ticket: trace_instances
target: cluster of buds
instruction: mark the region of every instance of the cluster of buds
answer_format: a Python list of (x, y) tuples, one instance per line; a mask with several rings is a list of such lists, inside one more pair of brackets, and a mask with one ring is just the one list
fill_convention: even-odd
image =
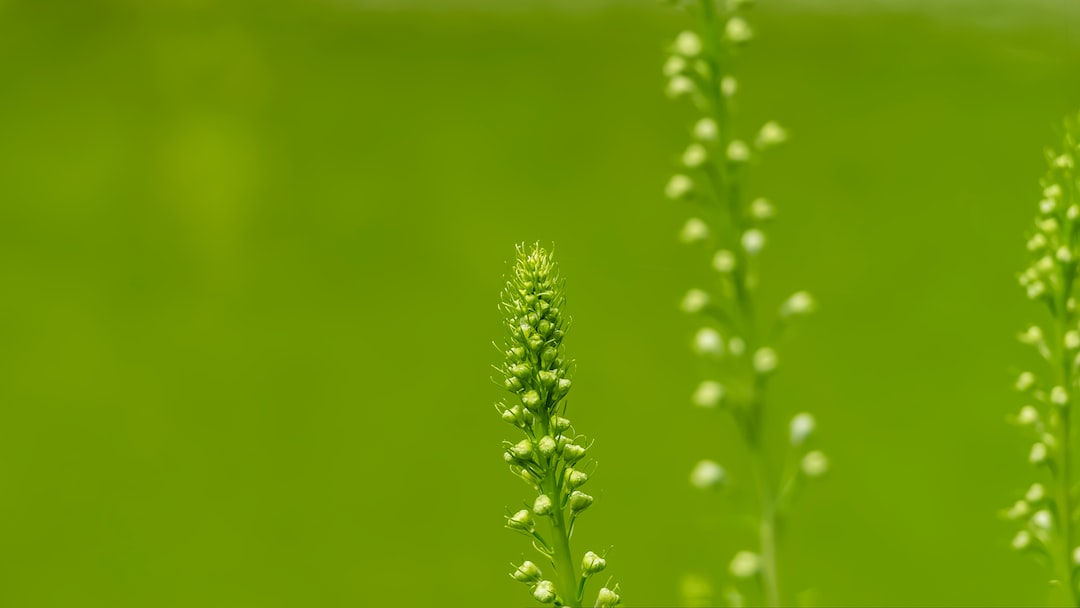
[(1025, 403), (1013, 420), (1031, 443), (1026, 457), (1043, 478), (1029, 487), (1002, 515), (1022, 525), (1011, 542), (1014, 549), (1041, 554), (1053, 567), (1053, 578), (1069, 595), (1074, 603), (1080, 603), (1076, 559), (1080, 553), (1073, 530), (1077, 523), (1072, 466), (1074, 455), (1069, 452), (1073, 434), (1071, 410), (1077, 388), (1077, 373), (1080, 369), (1080, 329), (1075, 292), (1080, 261), (1077, 254), (1080, 241), (1080, 179), (1076, 169), (1080, 156), (1080, 119), (1067, 121), (1063, 146), (1058, 150), (1047, 150), (1048, 170), (1042, 182), (1034, 228), (1028, 235), (1027, 246), (1032, 262), (1019, 276), (1019, 282), (1029, 298), (1046, 305), (1050, 319), (1043, 325), (1032, 325), (1018, 335), (1019, 342), (1033, 348), (1045, 365), (1047, 375), (1043, 380), (1032, 371), (1020, 372), (1015, 382), (1015, 389), (1025, 397)]
[[(519, 245), (517, 259), (502, 295), (500, 306), (508, 332), (503, 347), (505, 360), (498, 368), (503, 377), (503, 385), (514, 397), (514, 403), (500, 403), (496, 406), (502, 419), (523, 432), (521, 440), (504, 442), (504, 459), (514, 474), (524, 480), (535, 493), (523, 508), (507, 516), (505, 526), (530, 538), (534, 547), (550, 561), (557, 576), (552, 580), (544, 579), (539, 568), (531, 562), (525, 561), (510, 574), (513, 579), (530, 586), (534, 598), (541, 603), (562, 606), (581, 606), (585, 581), (606, 568), (606, 559), (590, 551), (585, 553), (579, 568), (570, 561), (569, 540), (577, 519), (594, 501), (582, 488), (589, 480), (585, 458), (589, 445), (583, 436), (576, 434), (569, 419), (565, 417), (565, 399), (572, 385), (570, 375), (572, 362), (565, 356), (563, 342), (568, 322), (563, 310), (565, 303), (564, 287), (551, 254), (537, 244), (528, 249)], [(606, 587), (601, 593), (608, 606), (615, 606), (619, 596)], [(537, 530), (539, 519), (546, 520), (546, 531)]]

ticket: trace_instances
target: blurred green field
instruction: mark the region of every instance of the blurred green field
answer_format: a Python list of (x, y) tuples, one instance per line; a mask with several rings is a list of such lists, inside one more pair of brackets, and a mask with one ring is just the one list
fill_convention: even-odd
[[(751, 542), (732, 499), (692, 492), (686, 476), (699, 457), (715, 457), (739, 477), (741, 449), (726, 418), (688, 404), (700, 371), (687, 346), (695, 328), (675, 307), (706, 266), (674, 238), (688, 211), (662, 198), (662, 187), (686, 141), (691, 113), (662, 96), (664, 44), (688, 22), (671, 8), (645, 3), (580, 11), (451, 9), (365, 10), (341, 1), (87, 0), (79, 3), (0, 0), (0, 526), (0, 605), (14, 607), (526, 606), (531, 600), (505, 573), (528, 547), (500, 526), (502, 514), (526, 495), (501, 461), (500, 442), (509, 435), (491, 405), (501, 394), (489, 379), (500, 329), (496, 300), (515, 242), (554, 242), (566, 277), (574, 325), (566, 346), (579, 363), (570, 409), (581, 431), (597, 438), (596, 505), (578, 528), (577, 547), (605, 547), (628, 606), (678, 606), (680, 579), (688, 572), (719, 579), (731, 555)], [(808, 589), (819, 606), (1011, 606), (1045, 601), (1044, 568), (1006, 549), (1014, 528), (996, 517), (1033, 479), (1025, 444), (1004, 419), (1022, 404), (1008, 387), (1028, 355), (1012, 338), (1034, 314), (1015, 283), (1047, 146), (1062, 115), (1080, 106), (1080, 26), (1071, 7), (995, 3), (984, 11), (808, 10), (762, 0), (752, 22), (759, 35), (742, 65), (744, 127), (775, 118), (791, 129), (794, 141), (763, 165), (752, 188), (777, 202), (781, 219), (769, 234), (761, 298), (776, 302), (798, 288), (814, 292), (822, 311), (781, 345), (772, 421), (779, 437), (790, 414), (814, 411), (834, 472), (805, 497), (783, 542), (780, 575), (788, 593)]]

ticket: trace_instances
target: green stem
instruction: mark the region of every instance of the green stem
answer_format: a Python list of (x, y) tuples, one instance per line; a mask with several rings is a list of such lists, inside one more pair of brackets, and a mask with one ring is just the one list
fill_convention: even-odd
[(776, 507), (775, 495), (763, 442), (762, 415), (762, 402), (754, 401), (755, 414), (750, 418), (754, 422), (748, 426), (746, 436), (752, 470), (756, 482), (760, 510), (759, 533), (761, 564), (761, 577), (764, 605), (770, 608), (775, 608), (780, 605), (780, 596), (777, 572)]
[[(1058, 471), (1056, 487), (1057, 524), (1060, 530), (1057, 555), (1053, 560), (1057, 565), (1058, 584), (1053, 595), (1053, 603), (1072, 606), (1080, 606), (1080, 594), (1073, 577), (1073, 517), (1071, 449), (1071, 427), (1070, 404), (1063, 407), (1054, 406), (1055, 429), (1059, 450), (1057, 465)], [(1072, 289), (1066, 289), (1056, 317), (1056, 352), (1060, 357), (1057, 373), (1058, 383), (1067, 391), (1071, 402), (1073, 394), (1071, 362), (1063, 339), (1070, 324), (1070, 314), (1067, 308), (1067, 298)], [(1065, 280), (1068, 288), (1072, 277), (1066, 275)]]
[[(579, 595), (578, 575), (569, 544), (569, 537), (562, 508), (557, 507), (552, 511), (551, 522), (554, 540), (554, 563), (557, 575), (556, 584), (558, 592), (564, 606), (571, 608), (581, 608), (581, 601)], [(553, 500), (559, 501), (557, 488), (549, 495), (554, 496)]]

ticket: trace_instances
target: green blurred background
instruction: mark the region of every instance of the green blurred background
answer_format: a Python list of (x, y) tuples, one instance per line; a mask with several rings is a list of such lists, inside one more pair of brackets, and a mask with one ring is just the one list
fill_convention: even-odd
[[(597, 437), (596, 505), (579, 527), (578, 548), (604, 548), (629, 606), (679, 606), (680, 580), (689, 572), (720, 582), (730, 556), (751, 541), (732, 499), (692, 492), (686, 474), (698, 458), (715, 457), (740, 477), (742, 451), (725, 417), (688, 404), (701, 371), (687, 347), (695, 327), (675, 310), (682, 293), (705, 273), (705, 262), (674, 238), (689, 209), (662, 199), (662, 187), (688, 137), (691, 111), (662, 97), (665, 42), (689, 23), (685, 15), (652, 2), (205, 0), (0, 0), (0, 505), (0, 606), (527, 606), (532, 601), (505, 573), (528, 547), (500, 526), (505, 507), (519, 504), (527, 492), (502, 464), (499, 443), (510, 434), (491, 406), (501, 393), (490, 381), (500, 329), (496, 295), (517, 241), (553, 242), (569, 283), (570, 352), (579, 362), (570, 413), (581, 431)], [(822, 311), (782, 343), (771, 418), (778, 440), (791, 413), (814, 411), (834, 471), (798, 507), (780, 555), (783, 586), (825, 605), (1026, 605), (1045, 601), (1045, 569), (1006, 548), (1014, 528), (996, 516), (1036, 478), (1025, 460), (1028, 447), (1004, 419), (1021, 404), (1008, 385), (1029, 358), (1012, 337), (1035, 313), (1014, 283), (1054, 124), (1080, 105), (1080, 15), (1074, 2), (761, 2), (751, 20), (758, 34), (742, 65), (744, 128), (777, 118), (794, 140), (762, 165), (753, 187), (781, 209), (765, 255), (764, 302), (804, 288), (817, 294)]]

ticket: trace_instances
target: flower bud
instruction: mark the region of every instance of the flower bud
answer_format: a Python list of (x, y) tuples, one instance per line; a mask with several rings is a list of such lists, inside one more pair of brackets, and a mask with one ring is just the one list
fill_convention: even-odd
[(1046, 496), (1046, 491), (1044, 486), (1039, 483), (1033, 483), (1025, 494), (1025, 500), (1031, 503), (1037, 503), (1042, 501)]
[(665, 187), (665, 194), (667, 198), (674, 200), (683, 200), (688, 198), (692, 193), (694, 185), (692, 179), (685, 175), (681, 174), (676, 174), (671, 177)]
[(553, 582), (545, 580), (542, 580), (537, 583), (533, 590), (533, 597), (542, 604), (549, 604), (555, 602), (557, 596), (555, 586)]
[(1024, 500), (1018, 500), (1009, 509), (1006, 513), (1006, 517), (1011, 520), (1016, 520), (1027, 516), (1030, 512), (1030, 504)]
[(666, 89), (666, 93), (669, 98), (675, 99), (695, 92), (697, 88), (694, 82), (689, 77), (679, 74), (670, 78)]
[(707, 224), (701, 218), (692, 217), (687, 220), (679, 234), (679, 240), (684, 243), (690, 244), (705, 241), (708, 237), (710, 232)]
[(781, 306), (780, 314), (783, 318), (804, 315), (811, 313), (815, 309), (816, 304), (812, 296), (807, 291), (799, 291), (789, 297)]
[(731, 272), (735, 269), (736, 263), (736, 257), (731, 251), (725, 250), (718, 250), (715, 254), (712, 260), (712, 266), (718, 272), (726, 274)]
[(542, 578), (542, 573), (538, 567), (531, 561), (524, 561), (521, 565), (517, 567), (511, 576), (514, 580), (524, 583), (533, 583), (538, 581)]
[(765, 242), (765, 236), (763, 232), (757, 229), (750, 229), (743, 233), (740, 241), (743, 248), (748, 254), (752, 256), (758, 254), (764, 246)]
[(527, 460), (531, 458), (533, 447), (532, 442), (528, 439), (524, 439), (509, 448), (509, 453), (511, 454), (516, 458), (523, 460)]
[(703, 290), (694, 287), (687, 292), (680, 303), (680, 307), (683, 312), (690, 314), (701, 312), (708, 304), (710, 299), (708, 293)]
[(801, 470), (809, 477), (819, 477), (825, 474), (828, 469), (828, 461), (826, 457), (822, 452), (816, 450), (806, 454), (801, 461)]
[(588, 475), (582, 471), (577, 470), (569, 467), (565, 472), (567, 485), (572, 489), (576, 489), (585, 484), (588, 480)]
[(755, 553), (748, 551), (739, 551), (733, 558), (729, 566), (729, 570), (733, 577), (740, 579), (747, 579), (756, 575), (760, 569), (760, 556)]
[(759, 197), (750, 203), (750, 214), (753, 219), (760, 221), (764, 221), (769, 220), (775, 217), (775, 209), (773, 206), (767, 199)]
[(675, 51), (680, 55), (690, 58), (695, 57), (701, 53), (702, 49), (702, 43), (700, 37), (695, 33), (691, 31), (683, 31), (677, 36), (674, 46)]
[(1031, 405), (1024, 405), (1021, 409), (1018, 415), (1017, 420), (1019, 424), (1026, 426), (1034, 424), (1039, 420), (1039, 415), (1037, 409)]
[(543, 516), (549, 515), (552, 511), (553, 505), (551, 498), (545, 494), (541, 494), (534, 500), (533, 510), (536, 515)]
[(508, 519), (507, 523), (508, 527), (529, 532), (533, 530), (532, 514), (527, 510), (524, 509), (517, 512)]
[(537, 447), (540, 454), (546, 457), (550, 457), (556, 451), (556, 444), (554, 439), (550, 436), (544, 436), (538, 443)]
[(620, 603), (620, 596), (614, 591), (606, 587), (602, 587), (598, 593), (597, 600), (595, 604), (595, 608), (612, 608), (616, 606)]
[(511, 376), (506, 379), (504, 384), (506, 388), (512, 392), (516, 392), (521, 390), (523, 386), (521, 382), (517, 377)]
[(538, 372), (538, 377), (542, 385), (549, 388), (553, 386), (556, 382), (558, 378), (557, 372), (548, 370)]
[(593, 502), (593, 497), (581, 491), (575, 490), (569, 495), (569, 505), (572, 511), (576, 513), (587, 509)]
[(754, 354), (753, 362), (754, 370), (759, 374), (763, 375), (768, 374), (775, 370), (777, 363), (777, 357), (775, 352), (772, 348), (764, 347), (757, 350)]
[(722, 338), (716, 330), (708, 327), (705, 327), (698, 330), (694, 339), (694, 350), (701, 355), (709, 355), (718, 356), (723, 354), (724, 350)]
[(701, 141), (712, 142), (718, 138), (719, 133), (719, 129), (716, 121), (710, 118), (702, 118), (696, 122), (693, 128), (694, 137)]
[(662, 69), (663, 75), (671, 78), (685, 72), (687, 68), (687, 63), (684, 57), (676, 55), (671, 55), (666, 61)]
[(716, 407), (723, 399), (725, 393), (724, 388), (720, 383), (710, 380), (706, 380), (699, 384), (692, 397), (692, 402), (699, 407), (708, 408)]
[(725, 26), (724, 31), (725, 37), (734, 43), (739, 44), (747, 42), (752, 38), (752, 31), (746, 21), (740, 17), (736, 16), (728, 20)]
[(710, 460), (701, 460), (696, 464), (691, 473), (690, 477), (690, 481), (693, 486), (702, 489), (707, 489), (721, 485), (726, 480), (726, 474), (723, 468), (717, 462)]
[(1025, 530), (1020, 530), (1014, 537), (1011, 543), (1012, 548), (1016, 550), (1023, 550), (1029, 547), (1032, 541), (1030, 533)]
[(708, 154), (704, 146), (699, 143), (691, 143), (684, 152), (682, 158), (682, 162), (687, 168), (694, 169), (700, 168), (705, 163), (708, 158)]
[(551, 423), (554, 433), (560, 434), (564, 432), (569, 429), (572, 423), (569, 419), (562, 417), (556, 416), (552, 418)]
[(550, 364), (553, 361), (558, 357), (558, 349), (552, 346), (548, 346), (542, 351), (541, 356), (541, 361), (546, 365)]
[(805, 441), (814, 431), (816, 426), (814, 417), (808, 413), (800, 413), (792, 418), (790, 425), (790, 442), (792, 446), (801, 446)]
[(569, 463), (573, 463), (583, 458), (586, 452), (585, 448), (579, 445), (570, 443), (564, 446), (562, 452), (564, 459)]
[(1066, 390), (1063, 386), (1054, 386), (1051, 390), (1050, 399), (1053, 404), (1062, 407), (1068, 405), (1069, 400), (1069, 396)]
[(1030, 372), (1024, 372), (1019, 375), (1015, 384), (1016, 390), (1023, 392), (1027, 391), (1034, 387), (1036, 382), (1034, 375)]
[(516, 405), (514, 406), (503, 410), (501, 417), (505, 422), (516, 425), (520, 425), (522, 420), (522, 410), (520, 406)]
[(558, 382), (556, 388), (556, 392), (561, 396), (566, 394), (570, 389), (572, 383), (570, 379), (566, 378), (561, 378)]
[(737, 163), (746, 162), (750, 156), (750, 151), (745, 142), (738, 140), (732, 140), (727, 147), (727, 157), (729, 161)]
[(737, 91), (738, 87), (737, 80), (732, 76), (724, 76), (721, 80), (721, 92), (726, 97), (733, 97)]
[(1071, 330), (1065, 333), (1064, 341), (1065, 347), (1071, 350), (1075, 350), (1080, 349), (1080, 332), (1075, 330)]
[(539, 406), (541, 402), (541, 398), (539, 394), (536, 390), (529, 390), (520, 397), (522, 402), (528, 409), (534, 409)]
[(787, 131), (774, 121), (769, 121), (762, 126), (756, 137), (755, 144), (759, 149), (763, 150), (774, 147), (785, 142), (788, 137)]
[(525, 361), (521, 363), (517, 363), (511, 366), (509, 372), (515, 377), (519, 379), (525, 379), (531, 373), (531, 365)]
[(1045, 462), (1048, 456), (1048, 450), (1046, 444), (1037, 441), (1032, 447), (1029, 454), (1029, 463), (1037, 465)]
[(600, 556), (591, 551), (587, 551), (583, 557), (581, 569), (583, 576), (591, 576), (600, 572), (606, 568), (606, 560)]
[(1032, 515), (1031, 522), (1035, 527), (1044, 530), (1051, 530), (1053, 523), (1053, 518), (1051, 512), (1045, 509), (1043, 509), (1036, 512)]

